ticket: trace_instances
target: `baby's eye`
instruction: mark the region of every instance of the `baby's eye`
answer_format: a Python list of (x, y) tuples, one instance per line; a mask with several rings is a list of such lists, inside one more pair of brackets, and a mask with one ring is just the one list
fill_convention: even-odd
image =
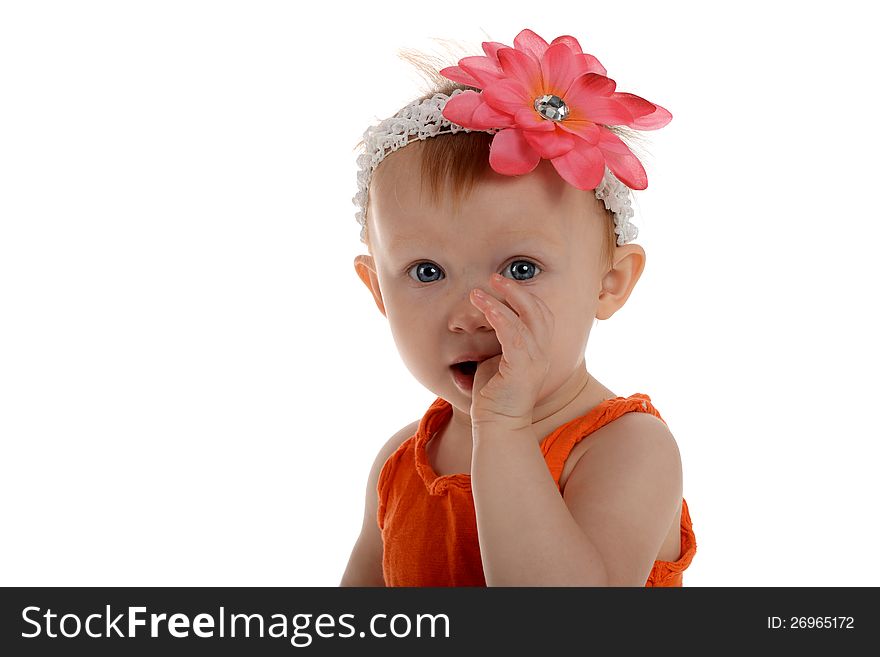
[(510, 269), (514, 280), (529, 280), (535, 277), (541, 269), (537, 264), (527, 260), (516, 260), (511, 262), (505, 270)]
[[(443, 275), (439, 267), (429, 261), (424, 261), (414, 265), (407, 271), (411, 278), (423, 283), (434, 282), (441, 279)], [(530, 261), (521, 259), (513, 261), (505, 269), (505, 271), (510, 270), (513, 279), (521, 281), (530, 280), (536, 276), (542, 270), (538, 265)]]
[(414, 279), (424, 283), (437, 281), (441, 276), (441, 271), (437, 266), (429, 262), (420, 262), (408, 269), (412, 278), (412, 272), (415, 271)]

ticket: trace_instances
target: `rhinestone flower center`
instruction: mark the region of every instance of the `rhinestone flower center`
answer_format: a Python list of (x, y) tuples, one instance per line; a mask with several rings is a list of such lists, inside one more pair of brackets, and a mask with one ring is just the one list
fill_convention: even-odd
[(547, 94), (535, 99), (534, 104), (535, 110), (547, 119), (554, 121), (562, 121), (569, 115), (570, 109), (561, 98), (555, 95)]

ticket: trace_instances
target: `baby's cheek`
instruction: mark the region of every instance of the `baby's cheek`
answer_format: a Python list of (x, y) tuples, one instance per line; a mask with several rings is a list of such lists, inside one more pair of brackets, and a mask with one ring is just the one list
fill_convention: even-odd
[(554, 348), (560, 353), (577, 353), (580, 357), (596, 315), (582, 306), (578, 307), (569, 306), (554, 315), (553, 332), (552, 330)]

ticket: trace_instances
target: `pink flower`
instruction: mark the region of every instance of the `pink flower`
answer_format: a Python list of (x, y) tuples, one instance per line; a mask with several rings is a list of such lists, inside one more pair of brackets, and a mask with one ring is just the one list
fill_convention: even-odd
[(532, 171), (542, 158), (549, 159), (561, 177), (579, 189), (592, 191), (601, 183), (606, 165), (630, 189), (646, 189), (647, 177), (641, 162), (606, 125), (621, 125), (642, 130), (659, 129), (673, 118), (667, 110), (636, 95), (615, 91), (616, 83), (606, 76), (606, 70), (595, 57), (583, 52), (578, 41), (573, 36), (560, 36), (549, 43), (528, 28), (516, 35), (513, 49), (498, 42), (483, 42), (484, 56), (465, 57), (455, 66), (445, 68), (440, 72), (449, 79), (481, 90), (469, 90), (450, 98), (442, 112), (445, 118), (466, 128), (481, 130), (499, 129), (492, 140), (489, 161), (494, 171), (506, 175), (521, 175)]

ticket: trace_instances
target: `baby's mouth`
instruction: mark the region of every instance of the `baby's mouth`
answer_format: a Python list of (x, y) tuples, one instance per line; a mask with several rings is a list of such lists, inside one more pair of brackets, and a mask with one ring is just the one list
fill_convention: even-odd
[(468, 376), (474, 376), (477, 369), (478, 363), (477, 361), (462, 361), (464, 362), (457, 363), (451, 366), (451, 368)]
[(460, 389), (469, 392), (473, 389), (478, 362), (476, 361), (464, 361), (450, 366), (453, 378)]

